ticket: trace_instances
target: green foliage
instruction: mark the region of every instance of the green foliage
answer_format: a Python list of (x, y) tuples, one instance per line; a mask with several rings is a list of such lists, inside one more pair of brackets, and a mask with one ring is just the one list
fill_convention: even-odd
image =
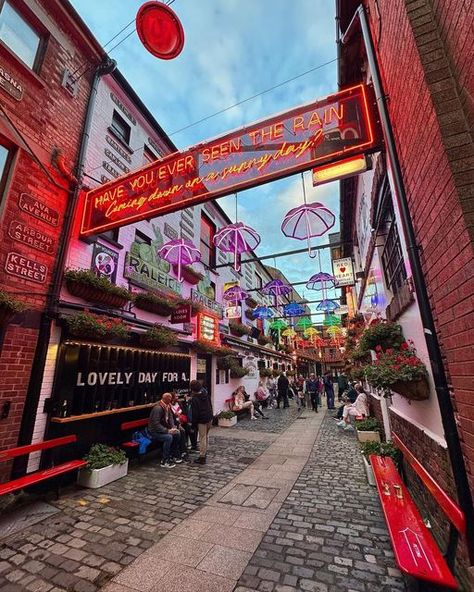
[(83, 459), (88, 462), (86, 468), (90, 471), (96, 469), (100, 469), (112, 465), (116, 465), (123, 464), (127, 459), (125, 452), (116, 448), (103, 444), (94, 444), (90, 449), (88, 454)]
[(115, 339), (126, 339), (129, 335), (129, 328), (121, 319), (115, 319), (86, 312), (80, 312), (65, 318), (70, 334), (76, 337), (102, 340)]
[(218, 419), (231, 419), (237, 415), (232, 411), (221, 411), (217, 416)]
[(372, 417), (362, 420), (355, 420), (355, 426), (358, 431), (380, 432), (381, 427), (377, 419)]
[(132, 300), (132, 294), (126, 288), (122, 288), (112, 283), (104, 276), (97, 276), (93, 271), (84, 269), (70, 269), (65, 271), (64, 276), (65, 283), (75, 283), (90, 287), (127, 300)]
[(368, 441), (360, 444), (360, 448), (363, 455), (368, 459), (370, 455), (387, 456), (391, 457), (396, 464), (400, 463), (401, 455), (399, 450), (390, 442), (382, 442)]
[(241, 336), (246, 335), (250, 335), (251, 333), (251, 328), (239, 322), (232, 320), (229, 321), (229, 326), (232, 332), (236, 334)]
[(155, 324), (143, 334), (139, 337), (142, 344), (146, 347), (158, 348), (167, 345), (174, 346), (177, 342), (177, 338), (175, 333), (169, 329), (159, 324)]
[(226, 356), (222, 356), (217, 358), (217, 365), (218, 369), (223, 370), (229, 370), (239, 364), (235, 355), (228, 355)]
[(13, 314), (23, 312), (27, 307), (23, 302), (3, 290), (0, 290), (0, 308), (5, 309), (9, 311)]
[(270, 336), (260, 335), (257, 340), (258, 344), (265, 346), (272, 343), (272, 339)]
[(384, 351), (388, 348), (399, 348), (404, 341), (401, 326), (397, 324), (389, 322), (380, 322), (371, 325), (363, 331), (362, 335), (361, 335), (358, 348), (361, 353), (370, 350), (375, 350), (379, 345)]
[(212, 354), (218, 356), (228, 356), (235, 355), (236, 352), (231, 348), (226, 347), (213, 344), (206, 341), (201, 340), (197, 340), (193, 342), (194, 348), (203, 353)]
[(259, 371), (260, 377), (264, 378), (265, 377), (269, 377), (273, 376), (273, 370), (269, 368), (261, 368)]
[(231, 378), (241, 378), (245, 376), (249, 373), (249, 370), (239, 365), (234, 365), (230, 370), (230, 374)]
[(180, 299), (177, 301), (177, 305), (182, 305), (191, 306), (191, 311), (193, 316), (194, 315), (204, 310), (203, 306), (189, 298), (185, 299)]
[(400, 351), (388, 349), (384, 352), (381, 351), (377, 352), (377, 359), (369, 365), (364, 367), (364, 373), (369, 383), (376, 387), (385, 389), (389, 388), (398, 381), (412, 381), (427, 377), (426, 365), (416, 356), (416, 350), (411, 346), (406, 343), (402, 343)]
[(135, 305), (139, 308), (165, 316), (169, 316), (176, 308), (177, 306), (176, 302), (149, 292), (145, 292), (134, 295), (134, 299)]

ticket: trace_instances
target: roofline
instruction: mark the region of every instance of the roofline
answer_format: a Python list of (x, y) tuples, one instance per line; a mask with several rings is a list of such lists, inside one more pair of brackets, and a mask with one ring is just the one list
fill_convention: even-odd
[(82, 34), (82, 35), (91, 47), (91, 49), (97, 53), (99, 58), (102, 58), (107, 55), (105, 50), (89, 28), (85, 22), (73, 6), (69, 0), (56, 0), (56, 4), (60, 10), (66, 13), (73, 23)]

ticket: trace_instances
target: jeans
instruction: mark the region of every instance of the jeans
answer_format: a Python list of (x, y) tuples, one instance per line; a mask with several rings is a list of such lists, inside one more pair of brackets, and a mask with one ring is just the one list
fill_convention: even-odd
[(328, 410), (329, 409), (334, 409), (334, 391), (331, 389), (326, 389), (327, 403)]
[(278, 393), (277, 402), (277, 408), (280, 408), (280, 404), (282, 399), (283, 399), (283, 408), (288, 408), (289, 406), (289, 404), (288, 393)]
[(319, 393), (317, 392), (311, 392), (310, 395), (311, 403), (313, 411), (317, 411), (318, 410), (319, 400)]
[(179, 431), (173, 434), (167, 433), (159, 433), (151, 436), (153, 441), (163, 442), (163, 446), (162, 461), (169, 461), (172, 456), (174, 458), (179, 456), (180, 446), (181, 437)]

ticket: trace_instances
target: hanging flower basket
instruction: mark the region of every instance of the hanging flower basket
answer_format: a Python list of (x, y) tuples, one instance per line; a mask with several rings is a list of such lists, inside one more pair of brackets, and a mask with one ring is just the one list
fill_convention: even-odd
[(191, 316), (195, 317), (198, 313), (203, 311), (204, 309), (199, 303), (192, 300), (188, 298), (189, 299), (181, 299), (177, 301), (177, 306), (183, 305), (190, 306), (191, 306)]
[(135, 296), (134, 301), (136, 307), (143, 310), (162, 316), (166, 317), (170, 316), (177, 306), (177, 304), (169, 299), (150, 293), (140, 293)]
[(140, 335), (140, 345), (146, 348), (156, 349), (166, 346), (164, 345), (172, 346), (177, 343), (177, 338), (174, 332), (167, 328), (157, 324), (152, 327), (145, 333)]
[(257, 340), (258, 344), (262, 346), (265, 346), (271, 343), (272, 343), (272, 341), (271, 337), (263, 335), (261, 335)]
[(86, 340), (104, 342), (116, 339), (127, 339), (129, 336), (129, 329), (127, 325), (119, 319), (112, 319), (108, 317), (86, 312), (81, 312), (67, 317), (66, 316), (65, 321), (68, 327), (68, 331), (70, 336)]
[(64, 280), (69, 293), (75, 296), (94, 303), (101, 304), (114, 308), (122, 308), (126, 303), (132, 299), (132, 295), (127, 289), (119, 287), (112, 283), (105, 277), (97, 277), (91, 270), (80, 269), (76, 270), (67, 270), (64, 275)]
[(258, 303), (255, 299), (250, 296), (245, 299), (245, 302), (249, 308), (253, 309), (257, 307)]
[(230, 320), (229, 325), (230, 333), (235, 336), (251, 335), (251, 329), (245, 325), (239, 322), (231, 321)]
[(26, 309), (26, 305), (22, 302), (4, 291), (0, 289), (0, 327), (5, 325), (18, 313), (22, 312)]
[[(192, 285), (197, 285), (205, 276), (199, 272), (195, 271), (192, 267), (188, 266), (183, 266), (181, 269), (181, 273), (184, 280)], [(178, 265), (173, 265), (173, 271), (177, 276), (179, 271), (178, 269)]]
[(429, 398), (430, 394), (429, 384), (425, 376), (420, 378), (408, 381), (398, 381), (391, 385), (391, 390), (411, 400), (425, 400)]

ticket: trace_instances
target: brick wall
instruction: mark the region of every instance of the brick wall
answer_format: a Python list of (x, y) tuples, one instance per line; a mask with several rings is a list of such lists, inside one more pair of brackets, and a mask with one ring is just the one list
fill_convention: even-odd
[(474, 182), (474, 155), (472, 133), (472, 113), (473, 79), (472, 40), (474, 1), (440, 0), (436, 3), (425, 0), (380, 0), (367, 3), (385, 91), (389, 98), (389, 108), (405, 185), (431, 304), (449, 379), (451, 384), (471, 487), (474, 493), (474, 334), (470, 328), (474, 326), (474, 254), (472, 244)]

